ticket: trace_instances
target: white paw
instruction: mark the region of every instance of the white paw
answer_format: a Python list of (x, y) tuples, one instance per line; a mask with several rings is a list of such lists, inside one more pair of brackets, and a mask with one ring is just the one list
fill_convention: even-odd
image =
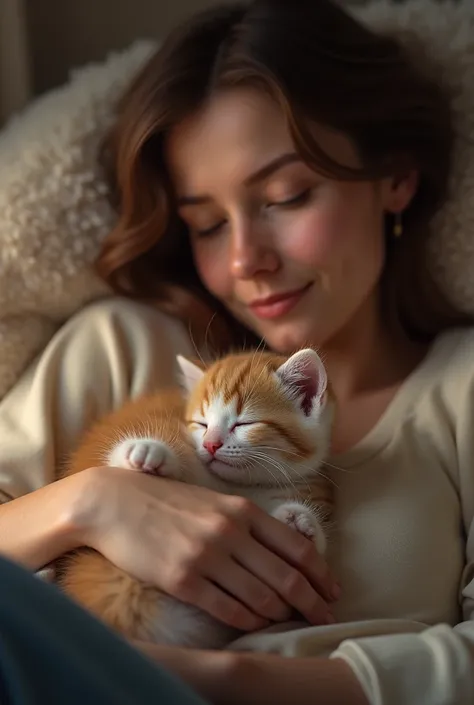
[(146, 473), (166, 477), (176, 477), (179, 472), (179, 464), (175, 455), (171, 449), (164, 443), (156, 439), (144, 438), (129, 438), (116, 445), (110, 454), (107, 462), (112, 466), (135, 470)]
[(313, 542), (318, 552), (323, 556), (327, 546), (327, 541), (326, 536), (320, 521), (310, 508), (297, 502), (288, 502), (280, 505), (272, 512), (272, 516), (300, 533)]

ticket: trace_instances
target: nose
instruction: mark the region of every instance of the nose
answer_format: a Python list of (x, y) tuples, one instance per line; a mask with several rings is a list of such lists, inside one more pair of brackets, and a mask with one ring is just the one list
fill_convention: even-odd
[(215, 455), (216, 451), (223, 446), (223, 442), (221, 440), (213, 439), (211, 440), (204, 440), (203, 443), (204, 448), (212, 455)]
[(279, 264), (278, 255), (272, 243), (271, 235), (264, 226), (251, 219), (247, 218), (235, 225), (231, 245), (231, 262), (230, 267), (232, 275), (237, 279), (250, 279), (261, 273), (267, 273), (277, 271)]

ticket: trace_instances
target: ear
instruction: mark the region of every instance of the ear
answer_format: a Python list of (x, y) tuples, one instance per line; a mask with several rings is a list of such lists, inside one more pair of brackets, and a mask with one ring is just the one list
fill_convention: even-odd
[(185, 389), (190, 394), (204, 375), (204, 371), (194, 363), (181, 355), (177, 355), (177, 361), (181, 371), (181, 381)]
[(415, 169), (411, 169), (403, 174), (395, 177), (389, 177), (383, 180), (383, 203), (385, 210), (393, 214), (403, 212), (410, 204), (418, 189), (419, 181), (419, 172)]
[(313, 349), (303, 349), (293, 355), (282, 365), (276, 371), (277, 376), (288, 390), (291, 392), (295, 399), (298, 399), (302, 409), (306, 415), (310, 415), (315, 403), (320, 403), (323, 396), (327, 388), (327, 375), (323, 364), (318, 354)]

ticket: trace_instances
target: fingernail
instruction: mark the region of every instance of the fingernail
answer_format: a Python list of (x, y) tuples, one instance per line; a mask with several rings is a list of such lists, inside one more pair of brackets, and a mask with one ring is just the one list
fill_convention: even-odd
[(335, 583), (332, 588), (331, 593), (333, 599), (336, 600), (340, 599), (342, 592), (340, 585), (337, 583)]
[(326, 623), (329, 624), (334, 624), (336, 621), (333, 615), (329, 612), (326, 617)]

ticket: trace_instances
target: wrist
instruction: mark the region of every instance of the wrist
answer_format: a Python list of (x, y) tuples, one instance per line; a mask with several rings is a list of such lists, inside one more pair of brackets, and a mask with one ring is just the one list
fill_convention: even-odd
[(94, 486), (93, 473), (85, 472), (52, 482), (39, 489), (25, 494), (1, 506), (0, 517), (0, 549), (4, 555), (34, 571), (44, 568), (64, 554), (83, 545), (90, 545), (87, 538), (94, 523), (93, 516), (98, 512), (93, 508), (99, 504), (96, 493), (90, 489)]
[(59, 519), (58, 531), (67, 547), (65, 552), (84, 546), (94, 547), (95, 537), (100, 520), (100, 510), (103, 485), (108, 468), (90, 468), (61, 480), (67, 487), (68, 496)]

